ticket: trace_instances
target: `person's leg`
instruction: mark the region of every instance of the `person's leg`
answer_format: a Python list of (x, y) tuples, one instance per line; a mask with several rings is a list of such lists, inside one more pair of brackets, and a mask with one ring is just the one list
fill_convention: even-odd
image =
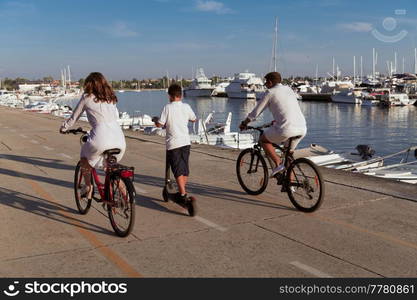
[(280, 157), (277, 154), (275, 150), (275, 148), (272, 144), (265, 136), (266, 135), (261, 135), (260, 140), (262, 146), (268, 156), (274, 161), (275, 165), (276, 166), (280, 165), (282, 161)]
[(177, 177), (176, 176), (176, 181), (178, 186), (178, 190), (181, 195), (185, 195), (186, 193), (186, 188), (187, 176), (181, 175)]
[(179, 194), (183, 196), (186, 195), (186, 185), (188, 180), (189, 172), (189, 168), (188, 164), (190, 151), (190, 146), (185, 146), (174, 150), (175, 154), (175, 155), (171, 156), (175, 158), (173, 160), (174, 166), (173, 170), (176, 180)]
[(84, 180), (86, 187), (87, 198), (91, 198), (93, 189), (92, 190), (91, 173), (91, 167), (88, 162), (87, 158), (83, 157), (80, 159), (81, 165), (81, 171), (84, 178)]

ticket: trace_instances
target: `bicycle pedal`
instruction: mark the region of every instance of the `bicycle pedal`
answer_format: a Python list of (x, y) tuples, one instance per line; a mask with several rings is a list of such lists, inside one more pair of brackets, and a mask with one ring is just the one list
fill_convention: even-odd
[(101, 200), (103, 199), (99, 198), (93, 196), (93, 198), (96, 202), (100, 203), (103, 201)]

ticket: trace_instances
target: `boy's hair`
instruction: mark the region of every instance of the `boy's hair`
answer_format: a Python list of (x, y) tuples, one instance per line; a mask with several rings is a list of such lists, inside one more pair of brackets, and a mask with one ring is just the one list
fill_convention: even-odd
[(182, 89), (180, 85), (173, 83), (175, 84), (170, 85), (168, 89), (168, 94), (172, 97), (181, 97), (182, 95)]
[(268, 80), (271, 81), (272, 84), (275, 85), (282, 82), (281, 74), (277, 72), (269, 72), (271, 73), (266, 74), (264, 78), (268, 81)]

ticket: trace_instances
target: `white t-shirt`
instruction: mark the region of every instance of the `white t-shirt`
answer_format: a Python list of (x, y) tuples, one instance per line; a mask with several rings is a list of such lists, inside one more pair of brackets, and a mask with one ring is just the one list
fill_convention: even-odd
[(268, 107), (276, 121), (273, 126), (278, 134), (285, 136), (292, 136), (306, 131), (306, 123), (305, 118), (300, 108), (295, 94), (290, 87), (280, 84), (278, 84), (266, 92), (263, 98), (259, 100), (252, 112), (247, 116), (252, 122)]
[(190, 145), (190, 139), (188, 127), (188, 121), (195, 121), (196, 117), (193, 111), (189, 105), (180, 101), (173, 101), (168, 104), (164, 107), (159, 121), (157, 122), (166, 127), (166, 142), (167, 150), (170, 150), (188, 145)]

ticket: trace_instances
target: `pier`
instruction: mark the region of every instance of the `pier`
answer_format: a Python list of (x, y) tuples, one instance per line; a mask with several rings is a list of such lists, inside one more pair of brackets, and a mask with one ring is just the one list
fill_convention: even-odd
[[(162, 200), (165, 164), (165, 144), (163, 138), (126, 130), (127, 151), (121, 163), (135, 167), (136, 209), (135, 227), (127, 238), (120, 238), (115, 235), (100, 204), (93, 201), (93, 207), (87, 215), (80, 215), (76, 209), (73, 188), (74, 169), (79, 157), (79, 136), (62, 135), (58, 132), (62, 119), (53, 116), (26, 112), (0, 106), (0, 245), (0, 276), (5, 277), (417, 277), (417, 186), (337, 170), (323, 169), (326, 193), (323, 205), (317, 212), (310, 214), (301, 213), (294, 208), (286, 195), (271, 181), (266, 191), (258, 196), (247, 195), (238, 184), (234, 168), (239, 151), (204, 145), (192, 145), (190, 161), (191, 177), (188, 185), (189, 193), (197, 198), (198, 212), (196, 217), (191, 217), (178, 205)], [(87, 128), (87, 124), (80, 121), (79, 125)], [(306, 154), (299, 150), (298, 157)]]

